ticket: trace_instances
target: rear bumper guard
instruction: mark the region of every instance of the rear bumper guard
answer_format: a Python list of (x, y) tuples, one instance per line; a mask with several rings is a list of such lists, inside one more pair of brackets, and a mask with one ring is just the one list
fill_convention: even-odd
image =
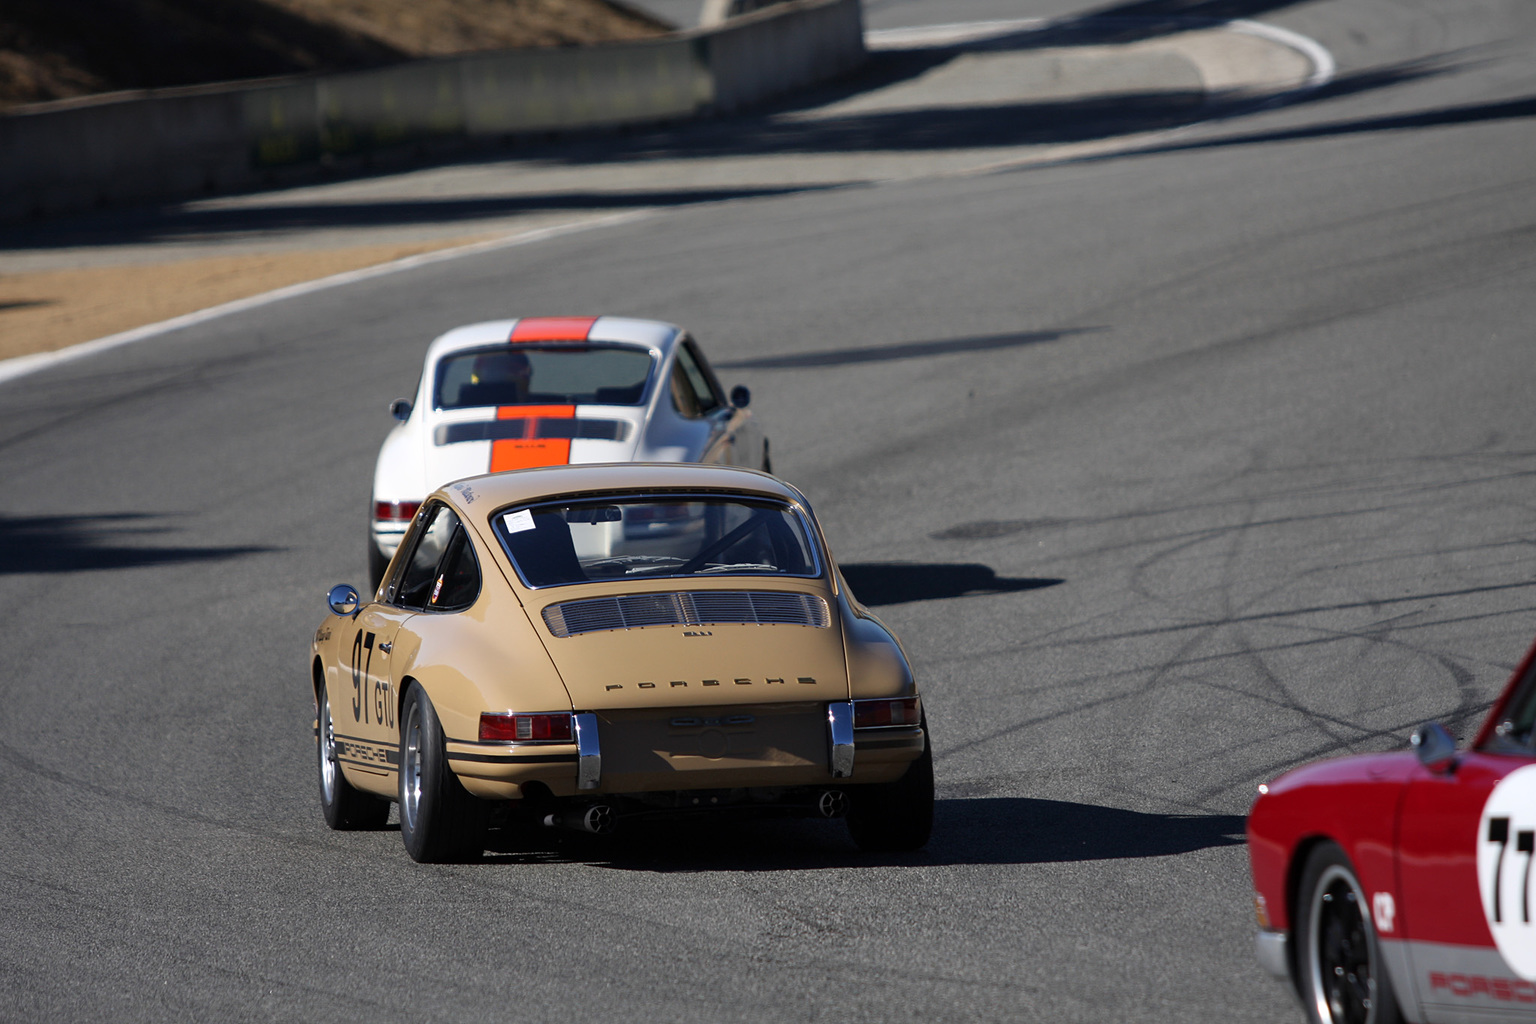
[(855, 748), (853, 726), (853, 702), (835, 702), (828, 705), (828, 759), (829, 771), (833, 778), (850, 778), (853, 773)]
[(575, 736), (578, 748), (577, 769), (577, 787), (582, 790), (596, 789), (601, 781), (601, 753), (597, 717), (593, 712), (575, 714)]

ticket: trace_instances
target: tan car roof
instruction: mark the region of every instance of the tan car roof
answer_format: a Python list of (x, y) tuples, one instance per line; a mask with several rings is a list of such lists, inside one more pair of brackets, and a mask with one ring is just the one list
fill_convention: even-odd
[(617, 490), (686, 489), (742, 491), (799, 503), (806, 501), (797, 489), (773, 476), (751, 469), (686, 463), (612, 463), (557, 466), (491, 474), (466, 478), (444, 486), (438, 493), (469, 514), (482, 514), (500, 507), (558, 497)]

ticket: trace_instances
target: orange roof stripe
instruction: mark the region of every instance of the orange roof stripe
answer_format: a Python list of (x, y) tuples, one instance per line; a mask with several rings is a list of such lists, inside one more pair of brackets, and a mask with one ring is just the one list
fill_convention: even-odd
[(526, 317), (517, 322), (508, 341), (515, 342), (550, 341), (585, 341), (597, 317)]

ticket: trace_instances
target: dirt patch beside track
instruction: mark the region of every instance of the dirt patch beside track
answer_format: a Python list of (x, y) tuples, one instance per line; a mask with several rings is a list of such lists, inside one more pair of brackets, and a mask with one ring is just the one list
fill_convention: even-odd
[(480, 235), (407, 244), (394, 244), (202, 258), (174, 262), (92, 267), (0, 276), (0, 359), (52, 350), (291, 285), (478, 240)]
[(0, 7), (0, 107), (124, 90), (177, 86), (278, 75), (343, 71), (432, 56), (518, 47), (574, 45), (658, 35), (670, 27), (638, 11), (599, 0), (69, 0), (6, 0)]

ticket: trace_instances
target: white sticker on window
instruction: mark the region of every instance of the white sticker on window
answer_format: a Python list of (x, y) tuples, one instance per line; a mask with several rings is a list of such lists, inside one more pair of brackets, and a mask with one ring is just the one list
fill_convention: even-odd
[(1507, 775), (1493, 790), (1484, 806), (1479, 825), (1477, 853), (1479, 883), (1485, 914), (1497, 948), (1510, 968), (1525, 981), (1536, 980), (1536, 892), (1533, 888), (1532, 863), (1536, 856), (1536, 765), (1527, 765)]
[(503, 520), (506, 533), (516, 533), (536, 529), (531, 512), (525, 509), (506, 515)]

